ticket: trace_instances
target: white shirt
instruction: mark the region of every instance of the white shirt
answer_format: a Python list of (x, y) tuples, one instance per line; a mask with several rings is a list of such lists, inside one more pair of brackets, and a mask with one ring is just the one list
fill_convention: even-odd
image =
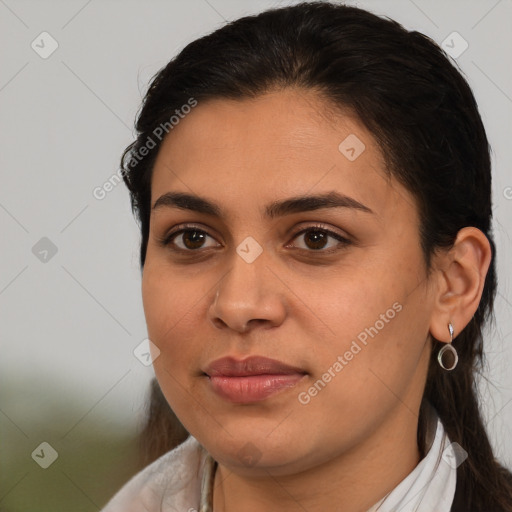
[[(186, 441), (171, 451), (163, 455), (130, 479), (100, 512), (197, 512), (199, 508), (200, 490), (206, 452), (196, 439), (190, 436)], [(450, 512), (455, 492), (457, 459), (460, 448), (456, 452), (451, 444), (437, 415), (433, 415), (429, 420), (426, 444), (430, 447), (426, 455), (411, 472), (386, 496), (368, 510), (368, 512), (435, 512)]]

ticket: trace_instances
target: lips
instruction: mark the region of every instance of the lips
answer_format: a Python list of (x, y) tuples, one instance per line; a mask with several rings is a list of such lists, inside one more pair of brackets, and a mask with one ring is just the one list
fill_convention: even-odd
[(238, 360), (232, 357), (225, 357), (217, 360), (210, 364), (203, 371), (208, 377), (209, 385), (214, 392), (221, 397), (233, 403), (250, 403), (264, 400), (277, 393), (295, 386), (307, 373), (301, 368), (289, 365), (279, 361), (259, 356), (253, 356), (243, 360)]
[(256, 375), (287, 375), (297, 373), (307, 373), (298, 367), (291, 366), (279, 361), (259, 356), (253, 356), (243, 360), (238, 360), (232, 357), (226, 357), (219, 359), (208, 365), (204, 371), (207, 375), (212, 376), (240, 377)]

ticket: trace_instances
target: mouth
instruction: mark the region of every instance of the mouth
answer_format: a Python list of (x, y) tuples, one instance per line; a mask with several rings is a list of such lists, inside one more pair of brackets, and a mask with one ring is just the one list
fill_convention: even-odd
[(222, 398), (233, 403), (250, 403), (262, 401), (278, 393), (296, 386), (307, 374), (303, 369), (286, 364), (280, 361), (258, 356), (254, 356), (243, 360), (238, 360), (233, 357), (227, 357), (216, 360), (205, 368), (204, 375), (208, 377), (208, 382), (212, 391)]

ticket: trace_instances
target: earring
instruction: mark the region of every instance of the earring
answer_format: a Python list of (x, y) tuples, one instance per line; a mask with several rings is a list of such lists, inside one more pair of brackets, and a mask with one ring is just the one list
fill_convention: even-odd
[[(452, 323), (448, 323), (448, 328), (450, 335), (450, 343), (446, 343), (440, 350), (438, 354), (438, 361), (441, 367), (445, 370), (450, 371), (454, 369), (457, 365), (458, 361), (458, 355), (456, 350), (452, 344), (454, 331)], [(443, 363), (443, 357), (446, 352), (450, 353), (448, 359), (451, 360), (451, 365), (447, 366)]]

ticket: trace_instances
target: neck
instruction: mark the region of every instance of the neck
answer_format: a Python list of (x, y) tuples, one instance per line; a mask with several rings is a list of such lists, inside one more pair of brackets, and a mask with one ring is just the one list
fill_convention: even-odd
[(233, 512), (241, 510), (245, 512), (274, 511), (284, 512), (302, 510), (310, 512), (359, 512), (366, 511), (395, 488), (416, 466), (420, 459), (417, 441), (418, 422), (409, 409), (400, 404), (394, 412), (373, 434), (357, 446), (322, 463), (298, 473), (282, 476), (273, 475), (272, 468), (266, 468), (264, 476), (253, 477), (238, 474), (220, 463), (216, 471), (213, 495), (213, 508), (215, 512)]

